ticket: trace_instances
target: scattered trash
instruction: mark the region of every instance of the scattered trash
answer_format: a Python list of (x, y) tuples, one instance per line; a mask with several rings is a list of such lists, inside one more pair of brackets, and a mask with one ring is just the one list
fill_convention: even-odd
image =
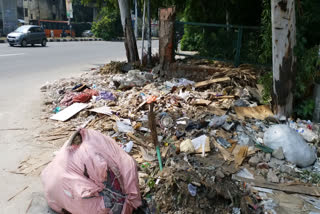
[(50, 118), (50, 119), (55, 120), (65, 121), (69, 119), (76, 114), (87, 107), (88, 105), (89, 104), (79, 103), (75, 103), (65, 109), (59, 112), (51, 117)]
[[(309, 195), (318, 197), (320, 179), (316, 175), (320, 170), (315, 151), (311, 146), (317, 146), (319, 142), (318, 134), (320, 129), (319, 125), (310, 121), (296, 120), (275, 117), (268, 106), (260, 106), (260, 90), (256, 83), (258, 71), (246, 64), (236, 68), (217, 62), (209, 65), (222, 70), (211, 75), (203, 75), (199, 73), (193, 77), (186, 73), (185, 78), (175, 78), (165, 81), (148, 72), (137, 70), (134, 64), (128, 66), (127, 71), (123, 73), (124, 63), (113, 62), (107, 65), (77, 77), (49, 83), (42, 87), (45, 96), (44, 107), (44, 120), (55, 108), (62, 107), (55, 115), (62, 123), (51, 121), (57, 129), (41, 134), (38, 139), (57, 145), (57, 150), (71, 133), (84, 124), (90, 129), (98, 130), (114, 139), (118, 147), (131, 156), (139, 165), (138, 169), (139, 175), (137, 182), (144, 198), (144, 208), (163, 213), (210, 213), (213, 209), (217, 213), (251, 213), (272, 212), (278, 208), (277, 199), (270, 195), (285, 192)], [(281, 137), (276, 141), (277, 134), (271, 133), (271, 145), (267, 137), (273, 124), (285, 124), (289, 125), (293, 133)], [(153, 106), (154, 123), (150, 123), (151, 102)], [(102, 191), (106, 203), (108, 191)], [(71, 191), (62, 193), (66, 196), (75, 194)], [(189, 200), (192, 193), (198, 200)], [(290, 142), (289, 146), (283, 146), (283, 141)], [(75, 97), (80, 102), (87, 103), (74, 103)], [(193, 67), (193, 59), (190, 64), (186, 67)], [(92, 175), (87, 165), (88, 176)], [(125, 194), (119, 194), (119, 201)], [(294, 159), (287, 158), (289, 153)], [(307, 163), (307, 168), (300, 169)], [(189, 78), (198, 82), (195, 82), (185, 79)], [(311, 144), (310, 147), (302, 138)], [(41, 166), (49, 162), (41, 162)], [(268, 189), (272, 193), (261, 190)], [(85, 107), (89, 110), (82, 111)], [(200, 60), (194, 60), (198, 64)], [(29, 171), (37, 167), (33, 166)]]
[(273, 125), (265, 132), (264, 137), (264, 144), (275, 150), (281, 147), (282, 147), (285, 158), (289, 161), (295, 164), (300, 167), (305, 167), (309, 166), (314, 163), (317, 157), (315, 152), (304, 140), (299, 134), (292, 129), (286, 125)]
[(184, 140), (182, 143), (181, 141), (180, 147), (180, 151), (186, 153), (194, 153), (195, 151), (195, 149), (193, 145), (191, 140), (189, 139)]
[(239, 177), (250, 179), (254, 179), (254, 177), (252, 173), (250, 172), (245, 168), (241, 169), (236, 175)]
[[(130, 213), (142, 204), (138, 182), (138, 175), (135, 161), (124, 151), (117, 144), (113, 139), (93, 130), (82, 129), (71, 137), (60, 150), (49, 165), (42, 171), (41, 178), (43, 185), (46, 198), (49, 206), (58, 213), (63, 209), (68, 210), (68, 212), (74, 213), (85, 214), (93, 212), (97, 213), (107, 208), (113, 213)], [(69, 177), (73, 177), (70, 181)], [(74, 153), (71, 151), (78, 151)]]
[(218, 143), (225, 148), (226, 148), (226, 149), (231, 147), (231, 145), (228, 141), (221, 137), (218, 137), (217, 140)]
[(269, 106), (263, 105), (262, 106), (252, 107), (235, 107), (235, 111), (239, 119), (252, 118), (263, 120), (268, 117), (272, 117), (273, 115), (272, 111), (270, 110)]
[(116, 99), (112, 93), (110, 92), (105, 91), (101, 91), (99, 94), (99, 97), (98, 95), (97, 100), (103, 99), (104, 100), (109, 100), (114, 101)]
[(197, 187), (191, 184), (188, 184), (188, 190), (191, 196), (195, 197), (197, 193)]
[(130, 153), (132, 149), (134, 144), (133, 141), (130, 141), (126, 144), (125, 144), (123, 148), (125, 152), (126, 151), (128, 153)]
[(122, 121), (116, 121), (118, 131), (120, 132), (127, 133), (134, 133), (134, 129), (132, 128), (130, 120), (124, 120)]
[(55, 113), (56, 113), (60, 112), (61, 108), (62, 107), (57, 107), (52, 111)]

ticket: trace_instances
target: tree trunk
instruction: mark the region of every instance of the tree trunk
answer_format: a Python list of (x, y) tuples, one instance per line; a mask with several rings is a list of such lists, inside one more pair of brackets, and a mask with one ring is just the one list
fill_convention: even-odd
[(290, 116), (292, 112), (293, 94), (293, 90), (295, 81), (296, 67), (296, 58), (293, 50), (296, 43), (296, 33), (295, 4), (295, 0), (272, 0), (271, 6), (272, 24), (272, 40), (273, 70), (273, 96), (272, 94), (273, 109), (274, 113), (279, 116)]
[(120, 11), (122, 24), (124, 33), (125, 41), (126, 54), (128, 62), (134, 62), (139, 61), (139, 57), (136, 42), (136, 38), (135, 38), (133, 29), (131, 19), (129, 4), (129, 0), (118, 0)]
[(148, 2), (147, 10), (148, 16), (148, 49), (147, 62), (148, 66), (151, 66), (152, 51), (152, 47), (150, 46), (152, 46), (151, 35), (151, 14), (150, 1), (152, 0), (147, 0)]
[(174, 27), (176, 14), (175, 7), (172, 7), (168, 8), (162, 8), (161, 7), (159, 17), (160, 21), (159, 30), (159, 48), (160, 68), (160, 76), (164, 76), (168, 75), (170, 64), (174, 62)]

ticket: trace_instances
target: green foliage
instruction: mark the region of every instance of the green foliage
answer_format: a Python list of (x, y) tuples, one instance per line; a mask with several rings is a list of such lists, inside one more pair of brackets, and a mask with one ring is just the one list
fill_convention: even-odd
[(272, 64), (272, 32), (271, 13), (271, 1), (269, 0), (263, 0), (262, 3), (263, 11), (262, 9), (261, 20), (261, 29), (262, 27), (260, 38), (261, 36), (261, 43), (260, 48), (259, 48), (261, 52), (259, 55), (259, 63), (264, 64)]
[(265, 104), (269, 104), (272, 99), (272, 95), (271, 97), (273, 82), (273, 77), (272, 72), (266, 72), (266, 73), (262, 75), (258, 81), (258, 83), (263, 85), (264, 89), (262, 92), (263, 97), (262, 97)]
[(98, 21), (93, 23), (92, 27), (92, 31), (96, 37), (103, 38), (101, 39), (107, 40), (111, 40), (116, 38), (122, 35), (122, 29), (121, 25), (120, 16), (118, 10), (114, 10), (110, 11), (110, 9), (105, 7), (100, 12), (99, 17), (101, 17)]
[[(73, 17), (72, 21), (75, 22), (92, 22), (93, 20), (93, 8), (88, 7), (83, 5), (81, 2), (81, 0), (72, 0), (73, 6)], [(87, 30), (86, 28), (85, 30)]]
[(294, 90), (294, 97), (295, 99), (294, 110), (298, 117), (305, 119), (311, 119), (314, 108), (313, 91), (314, 83), (319, 82), (320, 72), (319, 67), (320, 63), (320, 59), (318, 55), (319, 49), (320, 33), (320, 29), (315, 26), (320, 26), (320, 2), (317, 0), (311, 0), (307, 1), (297, 1), (296, 7), (297, 33), (297, 42), (295, 48), (295, 55), (297, 58), (296, 83)]
[[(196, 0), (188, 0), (186, 5), (183, 18), (184, 21), (208, 23), (227, 24), (226, 17), (228, 15), (229, 24), (236, 25), (243, 25), (258, 26), (261, 8), (261, 5), (254, 0), (237, 1), (233, 0), (220, 1), (214, 0), (204, 0), (200, 1)], [(198, 51), (200, 55), (231, 61), (233, 61), (237, 50), (238, 29), (221, 27), (207, 27), (184, 25), (184, 33), (181, 42), (181, 50), (186, 51)], [(256, 62), (257, 56), (259, 53), (259, 33), (255, 30), (244, 30), (243, 35), (241, 53), (241, 60), (248, 62)]]
[(299, 118), (310, 119), (312, 119), (313, 114), (315, 105), (315, 103), (314, 99), (310, 98), (308, 99), (301, 102), (303, 103), (298, 103), (296, 108), (295, 109), (296, 113)]

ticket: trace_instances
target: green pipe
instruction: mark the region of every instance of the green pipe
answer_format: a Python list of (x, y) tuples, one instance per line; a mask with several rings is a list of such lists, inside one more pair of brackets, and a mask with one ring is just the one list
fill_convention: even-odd
[(159, 164), (160, 170), (161, 172), (162, 170), (162, 162), (161, 157), (160, 150), (159, 146), (156, 146), (156, 150)]

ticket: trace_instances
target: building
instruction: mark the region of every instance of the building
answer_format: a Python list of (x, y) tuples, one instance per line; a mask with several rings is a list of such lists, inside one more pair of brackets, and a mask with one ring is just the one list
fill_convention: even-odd
[(67, 20), (66, 13), (66, 5), (65, 0), (23, 0), (23, 7), (24, 21), (27, 23), (32, 20)]
[(0, 0), (0, 33), (1, 35), (5, 35), (11, 32), (17, 28), (18, 24), (17, 4), (17, 1), (15, 0)]

